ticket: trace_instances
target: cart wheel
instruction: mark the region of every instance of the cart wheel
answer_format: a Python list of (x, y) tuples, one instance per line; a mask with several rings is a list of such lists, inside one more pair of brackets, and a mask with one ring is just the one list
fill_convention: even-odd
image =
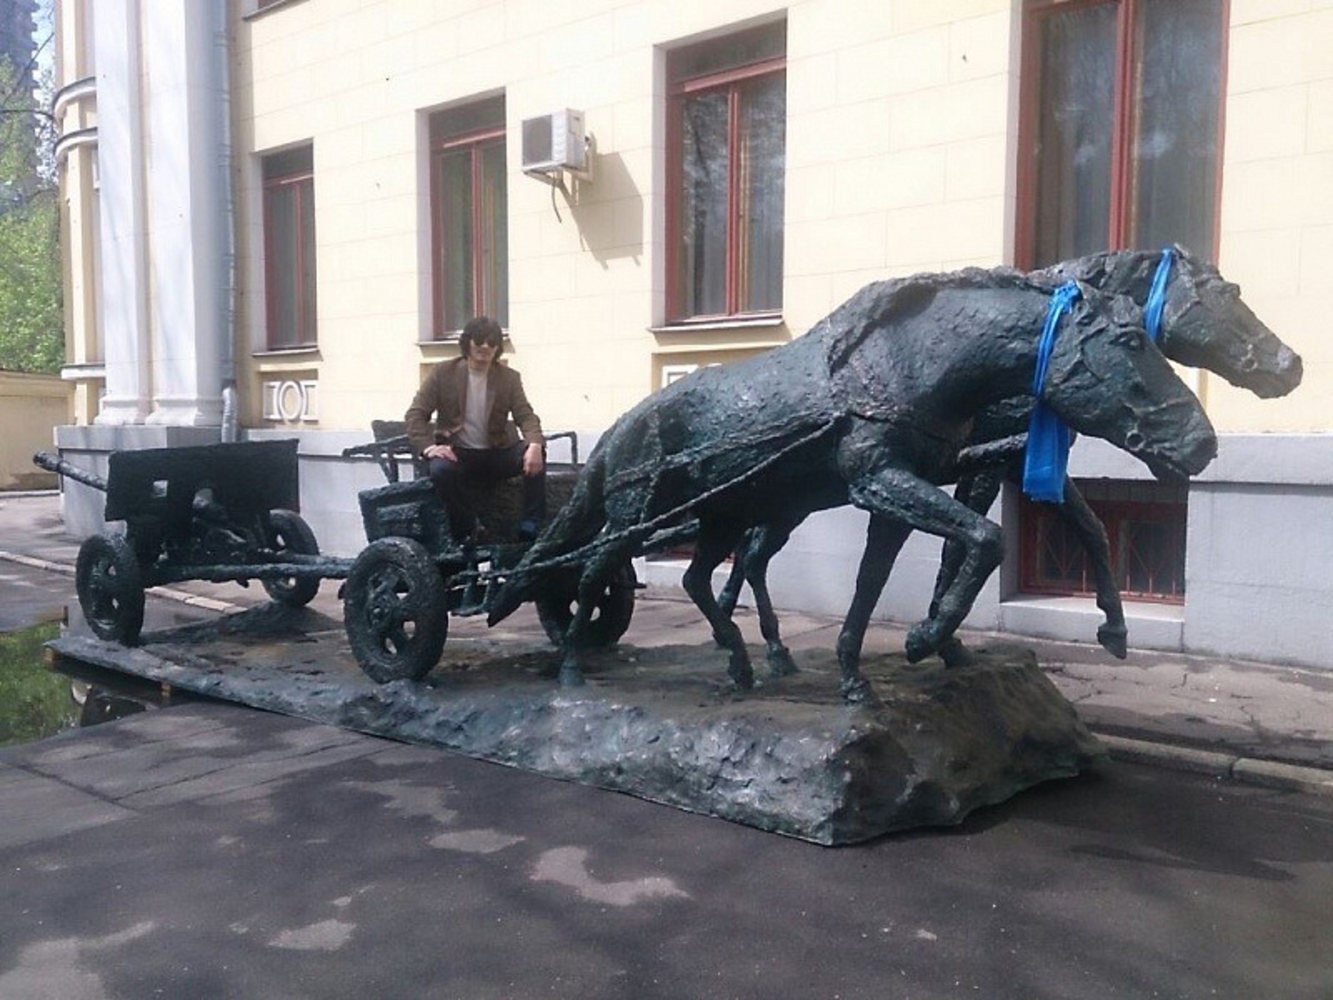
[(76, 566), (76, 591), (85, 619), (96, 636), (101, 639), (129, 646), (137, 643), (143, 625), (145, 597), (140, 567), (133, 547), (124, 537), (98, 534), (88, 537), (79, 548)]
[(414, 540), (400, 537), (387, 537), (372, 542), (358, 555), (351, 568), (344, 589), (344, 623), (351, 648), (362, 669), (379, 684), (401, 679), (420, 680), (438, 663), (448, 632), (447, 592), (439, 571), (426, 549)]
[[(590, 648), (602, 648), (615, 644), (628, 629), (634, 610), (637, 579), (632, 564), (626, 563), (621, 567), (596, 603), (589, 625), (587, 644)], [(576, 578), (570, 577), (557, 585), (567, 597), (542, 596), (536, 599), (536, 608), (542, 625), (552, 643), (560, 645), (567, 629), (574, 618)]]
[[(268, 513), (267, 546), (280, 556), (285, 552), (300, 555), (319, 555), (319, 547), (313, 531), (300, 515), (290, 510), (276, 509)], [(309, 603), (317, 594), (321, 581), (317, 576), (262, 579), (262, 584), (271, 599), (291, 607), (301, 607)]]

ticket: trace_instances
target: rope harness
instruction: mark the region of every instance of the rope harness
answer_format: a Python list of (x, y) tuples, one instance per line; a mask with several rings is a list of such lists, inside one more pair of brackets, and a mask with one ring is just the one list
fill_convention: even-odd
[[(1069, 428), (1041, 398), (1061, 320), (1081, 296), (1077, 283), (1071, 281), (1059, 287), (1052, 295), (1039, 342), (1032, 390), (1036, 402), (1030, 418), (1027, 445), (1024, 456), (1023, 491), (1031, 500), (1063, 504), (1071, 435)], [(1174, 258), (1174, 250), (1165, 248), (1154, 275), (1145, 307), (1145, 327), (1149, 338), (1155, 345), (1159, 340), (1167, 287)]]

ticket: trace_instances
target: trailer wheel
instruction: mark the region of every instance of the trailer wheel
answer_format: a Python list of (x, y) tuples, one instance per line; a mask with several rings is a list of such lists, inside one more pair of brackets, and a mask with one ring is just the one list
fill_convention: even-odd
[[(637, 580), (632, 564), (626, 563), (616, 573), (596, 603), (589, 623), (587, 646), (591, 648), (603, 648), (615, 644), (628, 629), (634, 610)], [(561, 592), (561, 596), (544, 595), (535, 601), (539, 619), (548, 637), (554, 645), (560, 645), (573, 618), (576, 605), (577, 576), (571, 574), (552, 586)]]
[[(280, 557), (285, 553), (314, 556), (319, 554), (319, 546), (313, 531), (300, 515), (290, 510), (276, 509), (268, 513), (266, 545)], [(321, 581), (317, 575), (262, 579), (262, 584), (271, 599), (291, 607), (303, 607), (317, 595)]]
[(351, 648), (362, 669), (379, 684), (402, 679), (420, 680), (437, 664), (448, 634), (447, 593), (439, 571), (426, 549), (414, 540), (400, 537), (387, 537), (372, 542), (358, 555), (349, 572), (344, 589), (344, 624)]
[(76, 592), (86, 621), (98, 638), (128, 646), (137, 644), (143, 624), (145, 601), (142, 573), (133, 546), (122, 536), (97, 534), (89, 537), (80, 545), (76, 565)]

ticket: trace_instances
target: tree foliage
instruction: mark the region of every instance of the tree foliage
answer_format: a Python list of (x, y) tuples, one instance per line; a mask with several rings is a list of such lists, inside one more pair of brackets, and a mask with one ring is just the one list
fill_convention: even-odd
[(14, 71), (6, 59), (0, 59), (0, 368), (31, 372), (58, 372), (64, 359), (61, 261), (59, 243), (59, 207), (49, 159), (42, 153), (50, 148), (51, 123), (35, 95), (14, 86)]

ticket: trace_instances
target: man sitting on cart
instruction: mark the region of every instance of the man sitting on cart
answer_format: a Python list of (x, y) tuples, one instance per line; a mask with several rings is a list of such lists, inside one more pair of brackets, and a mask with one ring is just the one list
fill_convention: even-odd
[(504, 349), (502, 328), (496, 321), (480, 315), (467, 322), (459, 339), (460, 357), (435, 365), (422, 383), (406, 413), (406, 429), (413, 452), (428, 462), (428, 473), (446, 509), (454, 538), (461, 543), (477, 539), (477, 517), (465, 493), (466, 482), (493, 482), (522, 475), (522, 516), (517, 533), (522, 541), (534, 539), (545, 516), (545, 441), (540, 421), (525, 394), (519, 372), (497, 362)]

